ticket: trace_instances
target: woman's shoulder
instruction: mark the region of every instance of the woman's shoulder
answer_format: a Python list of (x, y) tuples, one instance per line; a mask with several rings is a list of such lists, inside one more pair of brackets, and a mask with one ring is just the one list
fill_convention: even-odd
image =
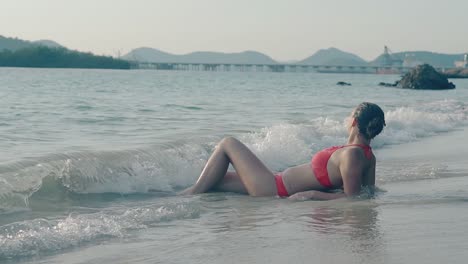
[(353, 162), (361, 162), (365, 164), (364, 167), (368, 167), (375, 166), (376, 162), (376, 158), (373, 152), (371, 151), (367, 152), (366, 154), (366, 150), (358, 146), (350, 146), (352, 147), (344, 148), (342, 151), (340, 157), (342, 161), (345, 160)]
[(341, 152), (341, 156), (344, 158), (363, 159), (370, 160), (375, 159), (375, 155), (370, 151), (360, 146), (356, 145), (357, 146), (349, 146), (345, 148), (343, 148)]

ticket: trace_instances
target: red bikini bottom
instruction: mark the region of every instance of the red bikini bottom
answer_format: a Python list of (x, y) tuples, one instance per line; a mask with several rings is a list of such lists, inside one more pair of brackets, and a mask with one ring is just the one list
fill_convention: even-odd
[(277, 188), (277, 195), (280, 197), (288, 197), (289, 195), (283, 181), (282, 177), (282, 173), (276, 173), (275, 176), (275, 180)]

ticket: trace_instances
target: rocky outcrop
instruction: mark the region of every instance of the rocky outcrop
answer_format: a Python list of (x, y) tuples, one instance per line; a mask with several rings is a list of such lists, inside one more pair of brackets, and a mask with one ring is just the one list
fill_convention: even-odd
[(342, 86), (351, 86), (351, 83), (346, 82), (342, 81), (337, 82), (337, 85)]
[(385, 83), (379, 83), (380, 86), (397, 87), (407, 89), (414, 89), (435, 90), (454, 89), (455, 85), (448, 81), (447, 77), (442, 74), (438, 72), (431, 66), (427, 64), (423, 64), (416, 67), (402, 77), (402, 79), (398, 81), (393, 84)]
[(394, 82), (393, 84), (391, 83), (379, 82), (378, 86), (379, 84), (379, 86), (390, 87), (396, 87), (396, 85)]

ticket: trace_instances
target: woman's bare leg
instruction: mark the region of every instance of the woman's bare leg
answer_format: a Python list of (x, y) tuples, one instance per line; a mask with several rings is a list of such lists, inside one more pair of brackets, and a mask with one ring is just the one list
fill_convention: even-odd
[(213, 191), (226, 192), (231, 192), (244, 194), (248, 194), (248, 192), (242, 181), (239, 176), (236, 172), (229, 171), (226, 174), (212, 189)]
[(222, 140), (209, 159), (207, 163), (195, 185), (183, 192), (183, 194), (193, 194), (206, 192), (219, 183), (226, 174), (230, 162), (232, 164), (249, 195), (254, 196), (272, 196), (276, 195), (276, 185), (273, 173), (243, 144), (235, 138), (229, 137)]
[[(224, 175), (226, 176), (222, 177), (220, 181), (219, 181), (211, 188), (207, 191), (222, 192), (231, 192), (243, 194), (249, 194), (238, 174), (234, 171), (229, 171)], [(195, 186), (191, 186), (178, 194), (193, 194)]]
[(229, 164), (229, 158), (225, 154), (222, 146), (223, 142), (222, 140), (216, 147), (214, 151), (208, 160), (197, 181), (193, 186), (185, 190), (180, 194), (192, 194), (203, 193), (208, 191), (218, 183), (226, 174)]

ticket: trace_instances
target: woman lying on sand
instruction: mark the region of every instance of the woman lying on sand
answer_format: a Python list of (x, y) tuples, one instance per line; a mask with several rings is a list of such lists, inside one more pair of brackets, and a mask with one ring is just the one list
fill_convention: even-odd
[[(267, 168), (245, 145), (236, 139), (231, 137), (224, 138), (217, 146), (208, 161), (195, 185), (185, 190), (180, 194), (196, 194), (211, 191), (232, 192), (248, 194), (252, 196), (273, 196), (288, 197), (294, 200), (328, 200), (357, 195), (361, 190), (362, 186), (375, 186), (375, 176), (376, 160), (370, 145), (371, 140), (380, 133), (385, 125), (384, 113), (378, 105), (372, 103), (364, 102), (359, 105), (352, 111), (348, 126), (349, 137), (346, 145), (330, 147), (317, 152), (312, 158), (311, 162), (286, 169), (284, 172), (274, 173)], [(234, 166), (235, 172), (227, 172), (230, 163)], [(335, 189), (343, 189), (343, 192), (327, 192)]]

